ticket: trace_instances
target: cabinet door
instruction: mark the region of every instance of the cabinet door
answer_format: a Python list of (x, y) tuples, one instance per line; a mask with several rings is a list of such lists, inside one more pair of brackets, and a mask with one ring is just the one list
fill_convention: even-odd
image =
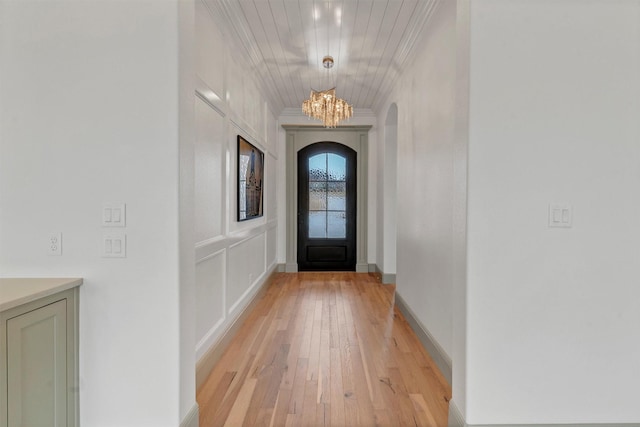
[(67, 334), (66, 299), (65, 299), (7, 320), (8, 410), (8, 427), (63, 427), (67, 425)]

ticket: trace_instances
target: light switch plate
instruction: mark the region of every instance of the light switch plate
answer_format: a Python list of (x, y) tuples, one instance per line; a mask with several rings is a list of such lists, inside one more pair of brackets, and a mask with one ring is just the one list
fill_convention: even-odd
[(126, 258), (126, 234), (122, 233), (104, 233), (102, 241), (102, 257), (111, 258)]
[(566, 203), (553, 203), (549, 204), (549, 208), (548, 227), (553, 228), (568, 228), (572, 227), (572, 221), (573, 217), (572, 206)]
[(122, 203), (104, 203), (102, 210), (102, 227), (126, 227), (126, 204)]

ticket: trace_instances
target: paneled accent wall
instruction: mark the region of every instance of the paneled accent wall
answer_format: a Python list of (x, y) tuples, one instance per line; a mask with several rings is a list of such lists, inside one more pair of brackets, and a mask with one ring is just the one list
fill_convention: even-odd
[[(243, 61), (246, 56), (237, 54), (239, 49), (215, 9), (210, 9), (204, 2), (196, 1), (197, 89), (194, 97), (196, 118), (195, 183), (196, 284), (197, 292), (196, 359), (200, 359), (214, 346), (252, 298), (276, 266), (277, 206), (276, 176), (275, 167), (278, 158), (276, 139), (276, 120), (267, 102), (254, 71)], [(237, 222), (237, 160), (237, 135), (241, 135), (265, 153), (263, 217), (241, 222)]]

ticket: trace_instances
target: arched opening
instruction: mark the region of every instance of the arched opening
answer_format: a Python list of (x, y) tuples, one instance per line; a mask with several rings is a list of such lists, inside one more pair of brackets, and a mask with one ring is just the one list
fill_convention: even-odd
[[(367, 200), (368, 192), (368, 134), (371, 126), (351, 126), (334, 130), (329, 130), (318, 127), (291, 125), (281, 125), (286, 131), (286, 168), (287, 172), (286, 181), (287, 185), (286, 196), (286, 258), (285, 271), (290, 272), (299, 271), (298, 258), (298, 192), (299, 188), (298, 177), (299, 168), (298, 159), (298, 153), (306, 147), (324, 141), (332, 141), (351, 148), (356, 154), (356, 232), (356, 257), (355, 272), (369, 272), (369, 266), (367, 262), (368, 208)], [(327, 237), (329, 232), (327, 228)]]

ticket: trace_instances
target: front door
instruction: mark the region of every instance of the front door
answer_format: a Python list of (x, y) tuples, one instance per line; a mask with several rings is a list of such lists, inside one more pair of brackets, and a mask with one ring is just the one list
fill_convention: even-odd
[(307, 146), (298, 152), (298, 270), (303, 271), (355, 271), (356, 253), (356, 152), (347, 146), (332, 142), (321, 142)]

